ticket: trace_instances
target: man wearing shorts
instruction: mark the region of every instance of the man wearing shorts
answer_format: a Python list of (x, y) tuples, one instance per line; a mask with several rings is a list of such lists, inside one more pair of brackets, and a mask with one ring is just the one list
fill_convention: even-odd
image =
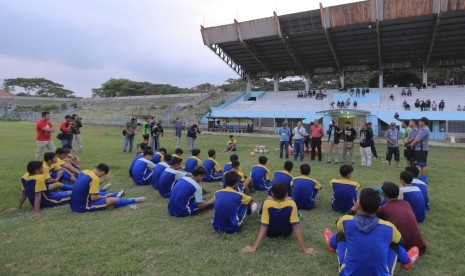
[(385, 138), (387, 142), (386, 162), (391, 166), (392, 155), (394, 155), (394, 158), (397, 163), (397, 167), (400, 167), (399, 161), (400, 161), (399, 147), (398, 142), (398, 130), (397, 130), (395, 122), (390, 123), (390, 129), (388, 129), (385, 133)]
[(415, 150), (415, 156), (417, 163), (421, 168), (421, 173), (422, 175), (420, 179), (427, 184), (427, 173), (428, 169), (427, 167), (428, 145), (430, 133), (430, 130), (428, 126), (429, 121), (426, 117), (422, 117), (419, 121), (419, 129), (418, 133), (415, 138), (411, 144), (411, 148)]

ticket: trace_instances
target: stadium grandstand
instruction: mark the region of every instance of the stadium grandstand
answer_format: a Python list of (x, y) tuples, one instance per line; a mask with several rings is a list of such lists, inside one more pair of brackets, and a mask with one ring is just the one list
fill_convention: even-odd
[[(443, 67), (465, 67), (465, 0), (368, 0), (354, 3), (324, 8), (320, 3), (320, 9), (279, 16), (275, 13), (270, 17), (218, 26), (210, 27), (200, 26), (204, 44), (210, 49), (247, 82), (246, 94), (237, 96), (220, 106), (211, 109), (209, 116), (234, 118), (239, 117), (255, 118), (254, 125), (260, 127), (264, 121), (269, 122), (267, 126), (279, 126), (280, 121), (302, 119), (306, 124), (318, 118), (326, 127), (332, 118), (340, 125), (349, 119), (358, 129), (362, 123), (371, 122), (376, 135), (382, 135), (392, 120), (426, 117), (430, 119), (431, 139), (444, 140), (447, 135), (465, 135), (465, 113), (457, 107), (465, 104), (465, 88), (458, 86), (439, 86), (435, 88), (428, 86), (428, 68)], [(379, 71), (379, 88), (372, 88), (363, 96), (336, 90), (320, 91), (312, 86), (312, 75), (338, 72), (340, 79), (340, 87), (344, 87), (345, 73), (356, 71)], [(401, 69), (419, 69), (422, 73), (424, 88), (418, 89), (411, 85), (412, 97), (402, 96), (402, 87), (388, 88), (384, 86), (384, 71)], [(303, 77), (305, 81), (305, 91), (279, 91), (279, 81), (287, 77)], [(274, 92), (262, 92), (252, 91), (252, 81), (262, 78), (274, 79)], [(438, 103), (444, 100), (444, 109), (415, 108), (416, 99)], [(322, 97), (298, 97), (299, 93), (316, 90)], [(342, 102), (351, 104), (340, 108), (330, 103)], [(404, 100), (410, 105), (410, 110), (406, 110)], [(345, 87), (348, 92), (358, 88)], [(352, 105), (357, 100), (357, 106)]]

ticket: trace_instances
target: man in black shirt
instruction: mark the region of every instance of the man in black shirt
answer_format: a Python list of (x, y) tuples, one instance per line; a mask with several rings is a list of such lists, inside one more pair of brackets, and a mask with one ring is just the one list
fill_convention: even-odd
[(364, 125), (363, 125), (361, 130), (360, 131), (360, 147), (361, 161), (361, 165), (364, 166), (371, 167), (372, 152), (371, 151), (371, 143), (373, 136), (373, 132), (368, 129), (368, 123)]
[(370, 133), (371, 131), (371, 138), (370, 145), (372, 154), (375, 159), (378, 158), (377, 152), (376, 149), (374, 140), (374, 136), (372, 127), (372, 123), (370, 121), (367, 125), (367, 129)]
[(354, 164), (354, 154), (353, 156), (354, 141), (357, 135), (357, 134), (354, 128), (352, 128), (351, 123), (350, 121), (347, 121), (344, 128), (343, 133), (344, 143), (342, 159), (343, 159), (343, 163), (345, 163), (347, 151), (349, 151), (350, 158), (351, 160), (351, 164)]

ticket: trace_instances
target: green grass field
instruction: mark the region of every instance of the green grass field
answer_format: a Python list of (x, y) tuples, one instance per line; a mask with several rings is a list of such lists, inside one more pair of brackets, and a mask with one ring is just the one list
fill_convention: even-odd
[[(115, 275), (125, 274), (164, 275), (300, 275), (304, 274), (337, 275), (337, 256), (327, 251), (322, 235), (324, 228), (329, 227), (335, 232), (335, 220), (340, 216), (331, 210), (331, 192), (328, 186), (330, 179), (338, 176), (338, 165), (311, 161), (312, 172), (311, 176), (321, 182), (323, 189), (318, 195), (316, 208), (311, 211), (303, 211), (301, 223), (305, 239), (308, 245), (320, 251), (319, 255), (303, 255), (293, 237), (286, 239), (265, 239), (257, 252), (247, 255), (241, 254), (241, 248), (254, 242), (259, 226), (259, 217), (247, 218), (241, 233), (232, 235), (220, 234), (212, 230), (210, 223), (213, 211), (209, 210), (191, 218), (171, 218), (167, 212), (167, 199), (162, 198), (150, 187), (135, 187), (128, 175), (128, 167), (134, 155), (121, 153), (123, 139), (120, 128), (87, 126), (83, 129), (84, 153), (80, 154), (82, 168), (91, 168), (101, 161), (109, 164), (113, 178), (111, 191), (126, 189), (125, 197), (146, 196), (148, 201), (137, 205), (137, 210), (126, 207), (93, 213), (77, 214), (71, 212), (69, 206), (64, 206), (42, 210), (42, 217), (31, 219), (32, 209), (27, 200), (22, 210), (15, 213), (0, 212), (0, 275), (44, 274)], [(430, 151), (429, 194), (432, 207), (421, 227), (428, 246), (427, 252), (408, 272), (398, 268), (397, 274), (412, 275), (465, 275), (463, 229), (465, 228), (463, 175), (465, 149), (432, 147)], [(19, 179), (24, 172), (27, 162), (33, 159), (35, 154), (35, 129), (33, 123), (0, 121), (0, 163), (1, 167), (0, 190), (0, 210), (16, 206), (20, 194)], [(386, 181), (398, 182), (401, 169), (388, 166), (376, 159), (372, 168), (361, 167), (357, 152), (353, 176), (364, 187), (372, 187)], [(256, 164), (258, 156), (253, 158), (247, 155), (256, 144), (265, 144), (274, 150), (279, 139), (238, 137), (238, 151), (243, 171), (248, 174), (252, 165)], [(202, 158), (206, 157), (207, 150), (213, 148), (217, 150), (217, 158), (222, 165), (228, 160), (229, 154), (222, 153), (227, 137), (200, 134), (197, 145), (202, 151)], [(277, 154), (272, 149), (268, 154), (271, 171), (281, 169), (282, 162)], [(175, 146), (171, 133), (166, 133), (161, 144), (171, 152)], [(265, 192), (255, 192), (253, 196), (258, 203), (265, 198)], [(203, 184), (206, 189), (214, 191), (220, 188), (219, 184)], [(378, 144), (379, 156), (384, 156), (386, 146)], [(297, 176), (300, 162), (296, 162), (292, 174)], [(183, 139), (183, 147), (187, 149), (187, 142)]]

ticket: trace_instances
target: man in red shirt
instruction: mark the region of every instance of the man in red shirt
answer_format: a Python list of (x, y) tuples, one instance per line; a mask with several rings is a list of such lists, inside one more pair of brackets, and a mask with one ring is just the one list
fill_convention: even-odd
[(397, 199), (399, 195), (399, 188), (396, 184), (389, 182), (384, 182), (381, 189), (382, 189), (384, 197), (388, 202), (377, 211), (377, 216), (381, 219), (386, 220), (394, 224), (401, 234), (403, 239), (402, 245), (407, 251), (414, 246), (418, 247), (420, 253), (424, 253), (426, 250), (426, 242), (420, 231), (415, 215), (410, 205), (407, 201)]
[(315, 160), (315, 148), (317, 148), (318, 152), (318, 159), (321, 163), (322, 159), (321, 145), (322, 137), (324, 136), (324, 132), (323, 129), (319, 123), (319, 121), (315, 119), (314, 122), (313, 127), (312, 125), (310, 129), (311, 137), (311, 149), (312, 147), (311, 156), (311, 160)]
[(42, 154), (45, 147), (48, 151), (55, 152), (56, 149), (54, 144), (51, 140), (51, 135), (55, 130), (52, 125), (50, 121), (50, 117), (49, 112), (42, 112), (42, 118), (36, 124), (36, 134), (37, 132), (36, 143), (37, 147), (35, 159), (42, 162), (43, 158)]

